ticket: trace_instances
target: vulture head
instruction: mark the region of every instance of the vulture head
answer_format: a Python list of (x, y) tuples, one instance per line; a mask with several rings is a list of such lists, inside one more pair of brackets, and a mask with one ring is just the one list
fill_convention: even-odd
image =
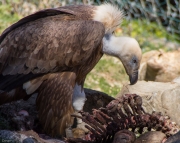
[(108, 55), (114, 56), (120, 59), (120, 60), (123, 64), (127, 74), (128, 74), (130, 80), (130, 84), (132, 85), (136, 83), (138, 79), (138, 70), (139, 68), (142, 55), (140, 47), (138, 43), (134, 38), (126, 37), (116, 37), (113, 33), (116, 28), (118, 28), (122, 21), (124, 15), (122, 11), (116, 6), (112, 6), (112, 5), (107, 3), (100, 6), (96, 9), (93, 20), (103, 23), (103, 24), (105, 28), (105, 35), (103, 39), (103, 52)]
[(114, 56), (118, 58), (122, 63), (123, 64), (127, 74), (128, 75), (130, 80), (130, 84), (132, 85), (136, 83), (138, 79), (138, 70), (139, 68), (142, 55), (141, 49), (138, 43), (134, 38), (126, 37), (116, 37), (112, 34), (106, 34), (103, 39), (103, 51), (105, 54)]

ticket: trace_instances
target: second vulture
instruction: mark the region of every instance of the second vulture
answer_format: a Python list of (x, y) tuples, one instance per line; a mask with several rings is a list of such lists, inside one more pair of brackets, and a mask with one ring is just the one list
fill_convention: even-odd
[(0, 38), (0, 104), (9, 102), (23, 98), (26, 99), (33, 94), (38, 94), (37, 101), (36, 100), (39, 114), (39, 118), (46, 132), (52, 135), (64, 135), (66, 128), (71, 126), (73, 122), (73, 118), (71, 116), (74, 112), (82, 110), (86, 98), (83, 87), (86, 76), (95, 66), (103, 55), (104, 54), (117, 57), (123, 64), (127, 74), (129, 75), (130, 83), (135, 84), (138, 78), (138, 70), (141, 58), (141, 50), (138, 43), (135, 39), (128, 37), (115, 37), (113, 34), (114, 30), (120, 25), (123, 15), (122, 11), (110, 4), (105, 4), (98, 6), (80, 5), (68, 6), (51, 9), (47, 9), (39, 11), (20, 20), (6, 29), (2, 34)]

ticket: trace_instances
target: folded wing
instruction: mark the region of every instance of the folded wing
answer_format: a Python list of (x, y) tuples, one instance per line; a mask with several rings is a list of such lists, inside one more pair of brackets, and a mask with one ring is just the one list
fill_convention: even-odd
[(76, 16), (71, 14), (60, 14), (58, 15), (45, 17), (36, 19), (32, 21), (31, 20), (18, 26), (14, 29), (9, 30), (5, 30), (0, 39), (3, 39), (0, 44), (0, 90), (8, 91), (30, 80), (47, 73), (51, 73), (65, 71), (71, 71), (82, 64), (86, 62), (91, 56), (92, 52), (97, 48), (101, 41), (104, 35), (104, 28), (103, 24), (95, 21), (87, 20), (82, 20), (76, 19)]

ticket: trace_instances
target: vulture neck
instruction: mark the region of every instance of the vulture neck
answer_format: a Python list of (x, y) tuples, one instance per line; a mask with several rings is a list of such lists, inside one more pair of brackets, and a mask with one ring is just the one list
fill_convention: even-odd
[(122, 57), (120, 57), (123, 50), (124, 45), (128, 42), (128, 37), (116, 37), (111, 34), (105, 34), (104, 38), (103, 39), (103, 53), (108, 54), (106, 55), (114, 56), (120, 58)]

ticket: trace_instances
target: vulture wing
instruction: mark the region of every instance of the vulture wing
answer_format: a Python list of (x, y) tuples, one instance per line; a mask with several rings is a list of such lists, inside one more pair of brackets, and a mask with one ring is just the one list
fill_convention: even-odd
[(57, 15), (62, 14), (69, 14), (74, 15), (76, 14), (72, 11), (68, 9), (58, 8), (59, 9), (55, 8), (53, 9), (47, 9), (41, 10), (35, 13), (23, 18), (16, 23), (7, 28), (2, 34), (0, 38), (0, 43), (1, 43), (8, 33), (9, 33), (16, 28), (19, 27), (24, 24), (38, 19), (41, 18), (45, 18), (45, 17)]
[(38, 76), (48, 73), (60, 72), (65, 71), (70, 71), (80, 65), (85, 64), (88, 59), (100, 44), (104, 35), (105, 30), (103, 24), (95, 21), (87, 20), (80, 20), (75, 17), (75, 15), (65, 13), (52, 16), (48, 16), (46, 15), (41, 17), (41, 14), (36, 13), (40, 15), (31, 16), (21, 20), (13, 26), (4, 31), (0, 38), (1, 43), (0, 44), (0, 90), (9, 91), (14, 88), (21, 85), (26, 82)]

